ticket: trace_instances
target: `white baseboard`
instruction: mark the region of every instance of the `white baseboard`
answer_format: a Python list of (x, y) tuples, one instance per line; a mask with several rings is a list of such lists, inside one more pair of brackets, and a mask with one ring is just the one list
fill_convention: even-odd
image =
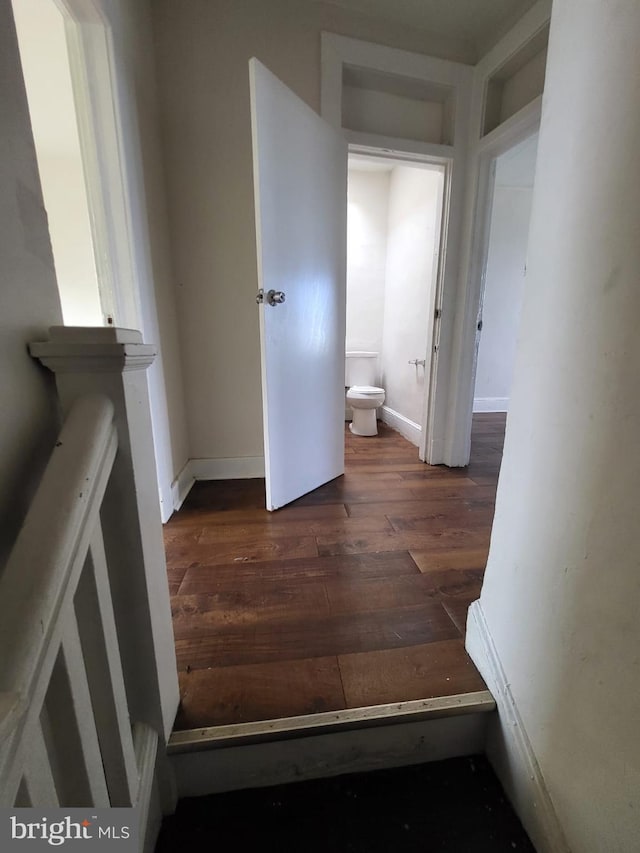
[(173, 509), (173, 511), (178, 511), (181, 507), (189, 492), (195, 482), (195, 478), (192, 471), (192, 460), (187, 460), (181, 471), (171, 485)]
[(171, 509), (167, 514), (162, 504), (162, 523), (168, 521), (172, 513), (180, 509), (195, 482), (201, 480), (242, 479), (265, 477), (264, 457), (242, 457), (240, 458), (211, 458), (189, 459), (171, 485)]
[(498, 713), (489, 725), (486, 752), (506, 792), (530, 837), (538, 853), (571, 853), (548, 792), (543, 776), (524, 726), (488, 627), (481, 605), (481, 600), (477, 600), (470, 606), (467, 619), (466, 646), (468, 652), (484, 679), (496, 702)]
[(420, 445), (421, 429), (420, 425), (387, 406), (383, 405), (380, 410), (382, 421), (397, 431), (410, 442), (416, 446)]
[(475, 397), (473, 404), (473, 413), (490, 412), (508, 412), (509, 398), (485, 397)]
[(222, 458), (211, 458), (191, 459), (189, 463), (191, 476), (196, 480), (241, 479), (265, 477), (265, 468), (264, 457), (258, 457)]

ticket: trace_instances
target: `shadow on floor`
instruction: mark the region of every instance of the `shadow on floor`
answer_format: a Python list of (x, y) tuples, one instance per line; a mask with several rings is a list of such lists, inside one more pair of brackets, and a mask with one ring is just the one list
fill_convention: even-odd
[(181, 800), (175, 815), (164, 820), (155, 853), (174, 853), (179, 850), (198, 851), (224, 850), (290, 853), (426, 853), (499, 853), (536, 853), (485, 757), (475, 756), (398, 769), (380, 771)]

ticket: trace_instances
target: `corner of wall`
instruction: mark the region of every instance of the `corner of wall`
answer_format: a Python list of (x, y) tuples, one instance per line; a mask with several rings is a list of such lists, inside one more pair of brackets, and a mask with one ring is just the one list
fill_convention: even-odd
[[(195, 482), (195, 477), (193, 473), (193, 468), (191, 460), (187, 460), (177, 476), (171, 485), (171, 502), (165, 507), (163, 503), (162, 512), (162, 519), (163, 523), (169, 520), (172, 514), (180, 509)], [(169, 511), (165, 519), (165, 511)]]
[(487, 755), (508, 796), (530, 837), (538, 853), (571, 853), (547, 789), (545, 781), (526, 731), (488, 626), (480, 599), (473, 602), (469, 609), (468, 614), (465, 646), (468, 652), (485, 681), (496, 702), (497, 714), (489, 725), (486, 747)]

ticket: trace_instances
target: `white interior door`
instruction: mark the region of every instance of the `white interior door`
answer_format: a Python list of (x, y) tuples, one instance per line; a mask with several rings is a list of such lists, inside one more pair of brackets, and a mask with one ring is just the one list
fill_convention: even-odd
[[(347, 147), (345, 139), (298, 98), (256, 59), (250, 60), (251, 106), (259, 286), (265, 295), (259, 307), (260, 325), (267, 510), (277, 509), (344, 472), (344, 382), (347, 170)], [(283, 303), (269, 304), (268, 291), (285, 293)]]

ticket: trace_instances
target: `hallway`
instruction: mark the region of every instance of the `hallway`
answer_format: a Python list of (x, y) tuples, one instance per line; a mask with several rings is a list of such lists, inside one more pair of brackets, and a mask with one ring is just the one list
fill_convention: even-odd
[(164, 528), (182, 702), (175, 728), (182, 729), (276, 718), (484, 690), (484, 684), (464, 650), (464, 626), (468, 604), (478, 597), (488, 549), (505, 423), (504, 414), (474, 415), (471, 463), (466, 469), (431, 468), (418, 461), (416, 448), (383, 424), (376, 438), (358, 438), (346, 432), (346, 474), (273, 514), (264, 510), (263, 480), (197, 482), (184, 505)]

